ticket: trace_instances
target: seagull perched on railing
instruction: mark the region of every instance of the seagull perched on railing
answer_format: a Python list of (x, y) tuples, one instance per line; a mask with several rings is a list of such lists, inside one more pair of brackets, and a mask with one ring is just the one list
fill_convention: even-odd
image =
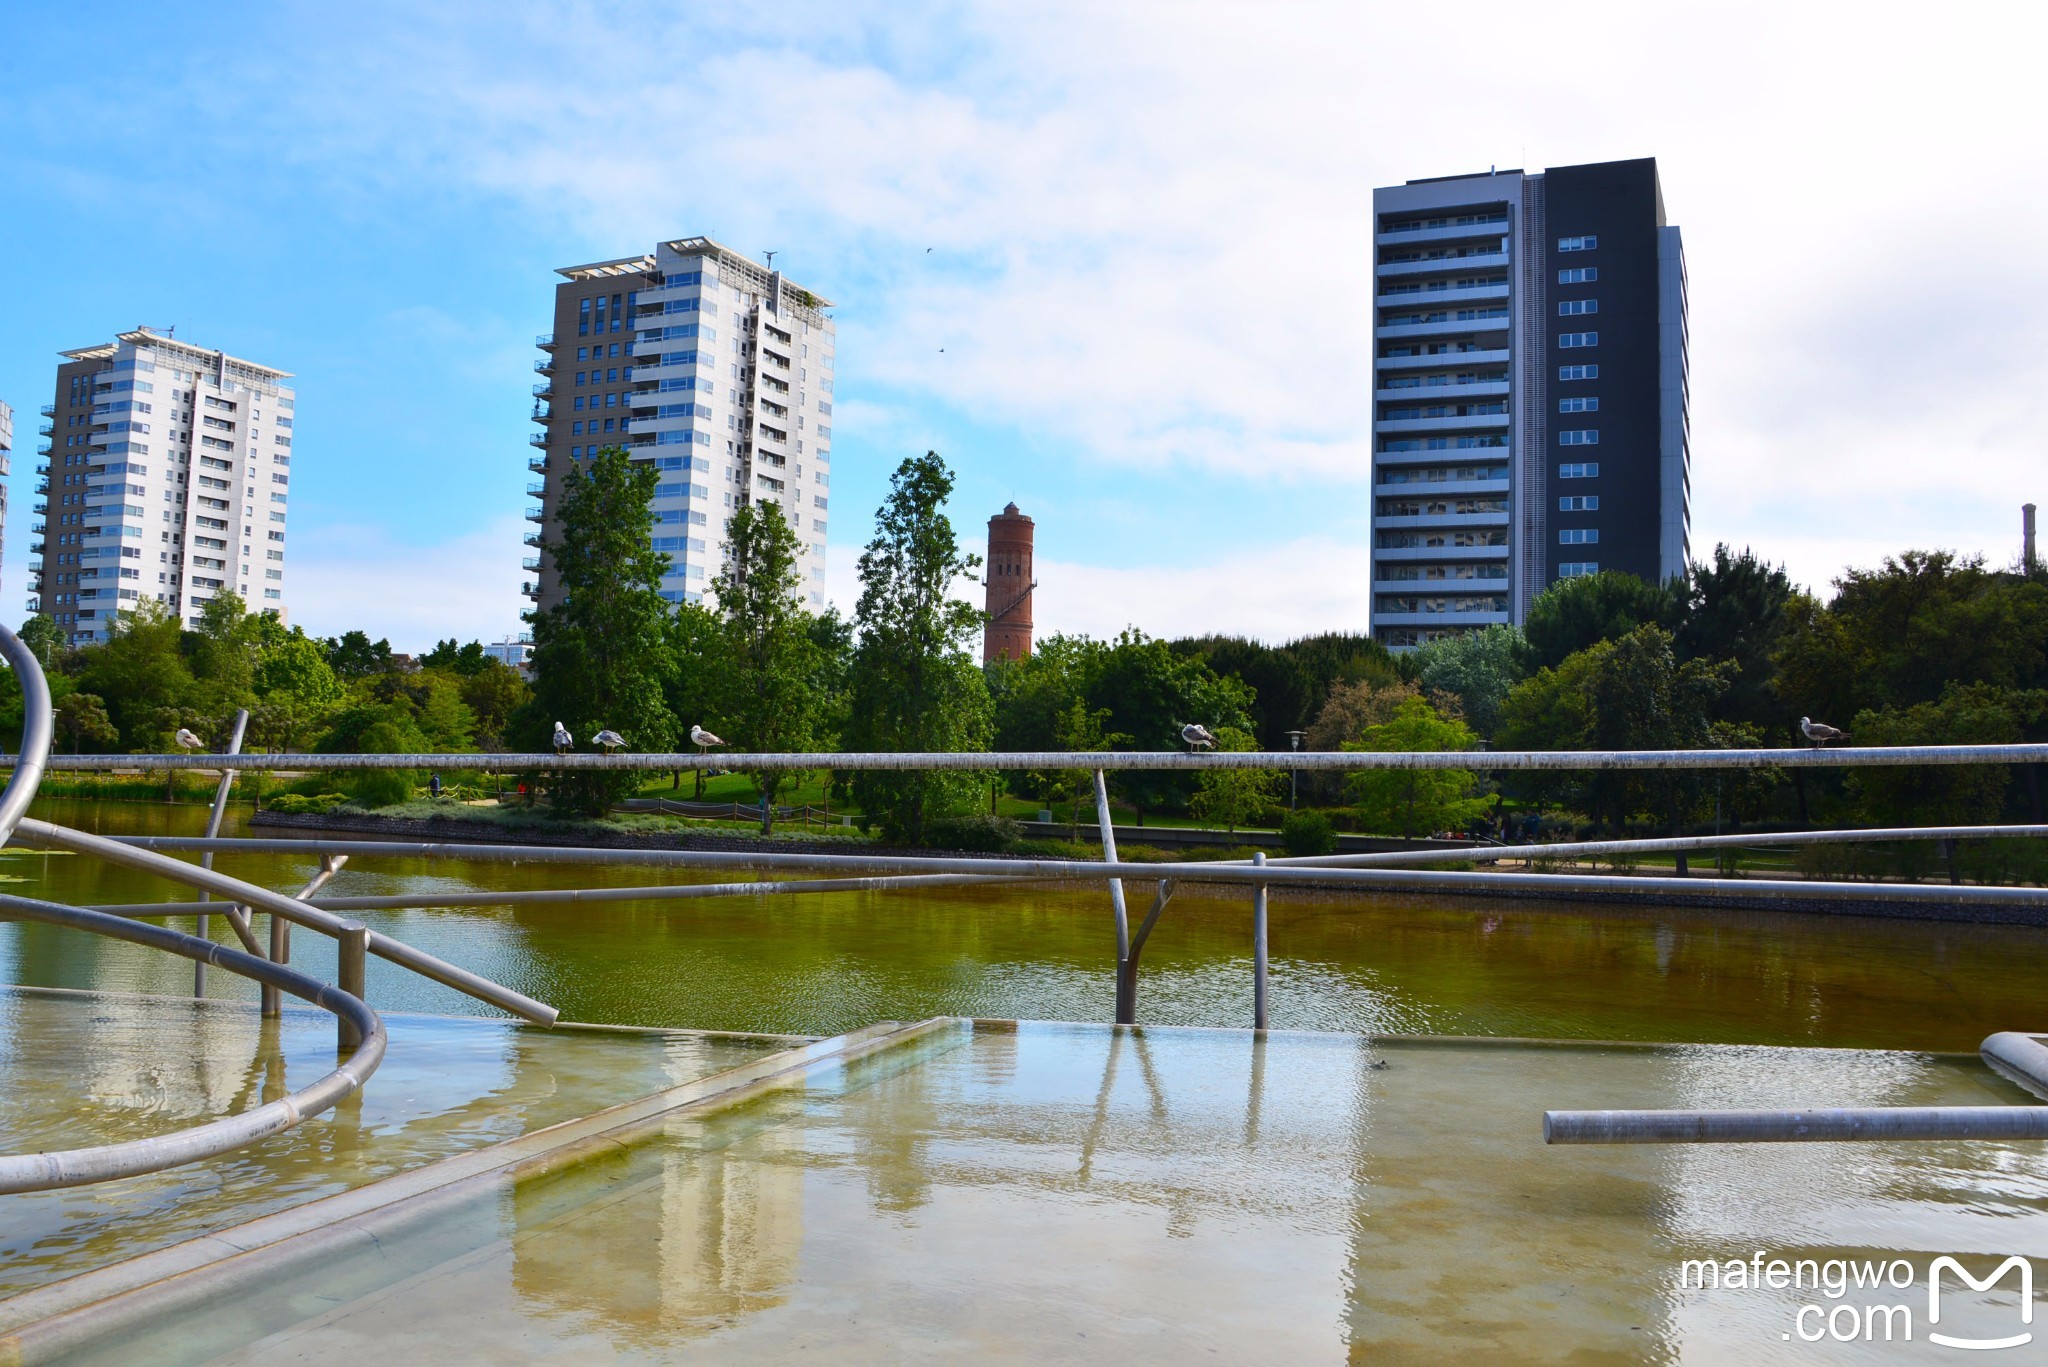
[(1827, 724), (1813, 721), (1809, 718), (1802, 716), (1799, 723), (1802, 734), (1817, 748), (1824, 747), (1828, 742), (1847, 738), (1846, 732)]
[(690, 731), (690, 738), (697, 746), (701, 753), (708, 747), (723, 747), (728, 743), (697, 724), (692, 724)]
[(1179, 733), (1182, 740), (1189, 745), (1191, 752), (1207, 749), (1213, 750), (1217, 744), (1215, 736), (1202, 725), (1192, 722), (1182, 726)]
[(195, 750), (203, 750), (207, 748), (207, 743), (189, 729), (181, 727), (176, 730), (174, 737), (175, 742), (183, 748)]
[(608, 753), (615, 749), (625, 747), (627, 743), (619, 733), (610, 729), (601, 729), (594, 738), (595, 743), (601, 747)]
[(553, 747), (558, 754), (569, 751), (573, 746), (573, 739), (570, 733), (560, 721), (556, 721), (554, 725), (553, 740)]

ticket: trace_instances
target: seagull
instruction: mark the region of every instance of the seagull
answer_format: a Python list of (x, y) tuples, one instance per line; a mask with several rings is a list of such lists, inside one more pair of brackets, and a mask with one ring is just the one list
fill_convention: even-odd
[(933, 248), (928, 246), (925, 250), (925, 254), (931, 254)]
[(601, 729), (594, 738), (595, 743), (609, 753), (616, 748), (623, 748), (627, 743), (623, 737), (613, 730), (607, 729)]
[(690, 738), (698, 747), (701, 754), (707, 747), (723, 747), (728, 743), (696, 724), (692, 724), (690, 731)]
[(1180, 738), (1189, 745), (1191, 752), (1204, 749), (1214, 749), (1216, 744), (1214, 735), (1198, 723), (1188, 723), (1180, 729)]
[(570, 750), (573, 746), (573, 737), (559, 720), (554, 723), (553, 742), (553, 747), (558, 754)]
[(1824, 723), (1814, 722), (1810, 718), (1802, 716), (1799, 723), (1802, 734), (1817, 748), (1822, 747), (1830, 741), (1843, 739), (1847, 736), (1846, 732)]
[(181, 726), (175, 731), (174, 739), (177, 744), (183, 748), (195, 750), (202, 750), (207, 748), (207, 743), (190, 730)]

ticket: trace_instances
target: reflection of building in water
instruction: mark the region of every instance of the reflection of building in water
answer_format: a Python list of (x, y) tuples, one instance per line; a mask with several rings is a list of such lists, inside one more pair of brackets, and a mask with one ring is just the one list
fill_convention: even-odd
[(696, 1146), (693, 1135), (658, 1141), (624, 1161), (611, 1196), (591, 1201), (587, 1189), (570, 1198), (573, 1206), (552, 1219), (550, 1182), (525, 1183), (513, 1193), (518, 1225), (525, 1232), (514, 1244), (514, 1283), (521, 1296), (564, 1312), (585, 1312), (596, 1319), (590, 1330), (630, 1341), (650, 1331), (685, 1336), (708, 1331), (783, 1302), (796, 1273), (803, 1232), (803, 1181), (800, 1130), (779, 1124), (709, 1152)]

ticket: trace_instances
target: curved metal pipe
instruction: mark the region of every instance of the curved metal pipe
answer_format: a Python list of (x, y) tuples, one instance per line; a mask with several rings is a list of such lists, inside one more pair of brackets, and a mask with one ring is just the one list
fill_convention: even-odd
[[(1447, 846), (1432, 850), (1385, 851), (1347, 855), (1291, 856), (1273, 860), (1271, 864), (1339, 868), (1393, 866), (1461, 861), (1485, 863), (1511, 860), (1708, 850), (1783, 845), (1857, 844), (1919, 840), (1970, 840), (2048, 837), (2048, 824), (1909, 828), (1879, 828), (1677, 837), (1517, 845)], [(1245, 866), (1249, 860), (1226, 861)]]
[(0, 1193), (16, 1193), (74, 1186), (154, 1172), (222, 1154), (291, 1127), (310, 1116), (324, 1112), (361, 1087), (382, 1062), (388, 1042), (381, 1018), (359, 998), (283, 966), (197, 937), (103, 913), (27, 898), (0, 895), (0, 914), (67, 927), (164, 950), (245, 976), (288, 992), (336, 1015), (358, 1031), (361, 1042), (345, 1063), (307, 1087), (261, 1107), (167, 1135), (85, 1148), (0, 1156)]
[(0, 797), (0, 845), (5, 845), (32, 802), (46, 768), (53, 738), (54, 717), (50, 691), (39, 660), (31, 649), (13, 632), (0, 624), (0, 653), (11, 667), (23, 692), (24, 726), (20, 756), (12, 762), (14, 771)]
[[(1213, 768), (1353, 772), (1384, 770), (1575, 771), (1870, 767), (2048, 762), (2048, 742), (1991, 745), (1627, 751), (1279, 752), (969, 752), (719, 753), (718, 767), (763, 771), (852, 770), (885, 771), (1101, 770), (1199, 772)], [(661, 771), (702, 767), (706, 757), (695, 752), (668, 753), (374, 754), (144, 755), (58, 756), (48, 766), (65, 772), (98, 772), (149, 768), (290, 770), (304, 772), (373, 769), (469, 769), (491, 771)]]
[[(338, 939), (348, 922), (289, 896), (131, 844), (27, 818), (17, 828), (25, 841), (94, 855), (109, 862), (145, 871), (290, 920)], [(560, 1014), (557, 1009), (373, 930), (369, 936), (369, 952), (482, 1001), (539, 1024), (552, 1026)], [(213, 849), (231, 848), (239, 842), (214, 840), (202, 843)]]

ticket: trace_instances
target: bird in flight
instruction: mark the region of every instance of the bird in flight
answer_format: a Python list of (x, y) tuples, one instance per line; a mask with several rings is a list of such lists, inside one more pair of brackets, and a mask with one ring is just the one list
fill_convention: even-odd
[(1190, 722), (1183, 726), (1179, 733), (1183, 741), (1189, 745), (1191, 752), (1206, 749), (1215, 749), (1216, 739), (1213, 734), (1200, 724)]
[(176, 731), (174, 737), (176, 743), (183, 748), (195, 750), (202, 750), (207, 748), (207, 743), (190, 730), (181, 726)]
[(1817, 748), (1824, 746), (1829, 742), (1846, 738), (1847, 733), (1837, 728), (1821, 722), (1814, 722), (1810, 718), (1802, 716), (1799, 723), (1802, 734)]
[(717, 736), (697, 724), (692, 724), (690, 731), (690, 740), (699, 747), (700, 752), (709, 747), (724, 747), (727, 743)]
[(553, 747), (557, 753), (567, 752), (573, 747), (573, 738), (567, 729), (559, 720), (554, 723), (553, 742)]
[(594, 738), (596, 744), (601, 747), (608, 753), (617, 748), (623, 748), (626, 744), (625, 739), (617, 732), (607, 728), (599, 731)]

